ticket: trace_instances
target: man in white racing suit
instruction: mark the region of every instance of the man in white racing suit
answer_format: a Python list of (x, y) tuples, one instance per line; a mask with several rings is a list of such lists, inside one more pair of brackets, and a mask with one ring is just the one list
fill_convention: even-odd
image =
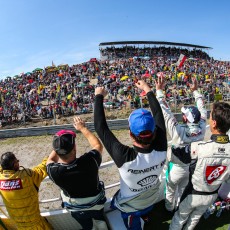
[(230, 147), (229, 138), (226, 134), (230, 126), (230, 105), (223, 102), (214, 103), (210, 116), (210, 129), (212, 133), (210, 140), (206, 142), (195, 142), (184, 147), (172, 148), (172, 157), (177, 158), (186, 163), (190, 163), (190, 171), (189, 182), (184, 191), (181, 200), (178, 210), (175, 213), (170, 226), (169, 230), (177, 230), (181, 229), (190, 230), (194, 229), (200, 218), (206, 210), (216, 199), (218, 195), (218, 190), (223, 182), (230, 183)]
[[(170, 109), (167, 103), (163, 92), (164, 84), (164, 76), (159, 76), (160, 80), (160, 84), (156, 85), (156, 90), (157, 98), (161, 106), (163, 113), (165, 121), (167, 131), (172, 140), (172, 146), (182, 146), (196, 141), (200, 141), (204, 139), (206, 128), (207, 111), (204, 107), (204, 103), (202, 99), (202, 95), (197, 91), (198, 86), (197, 81), (194, 77), (193, 80), (193, 84), (191, 87), (196, 102), (196, 106), (182, 107), (183, 119), (184, 124), (179, 124)], [(178, 159), (172, 160), (170, 156), (171, 150), (168, 153), (168, 158), (169, 162), (168, 166), (168, 177), (166, 180), (166, 187), (165, 206), (167, 210), (172, 212), (177, 206), (177, 198), (181, 197), (182, 193), (188, 182), (189, 174), (189, 165), (182, 162)]]

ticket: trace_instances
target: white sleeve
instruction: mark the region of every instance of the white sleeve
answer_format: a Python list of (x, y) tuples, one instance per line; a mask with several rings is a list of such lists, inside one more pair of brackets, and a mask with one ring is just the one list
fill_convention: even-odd
[(184, 129), (179, 125), (167, 102), (166, 101), (165, 97), (162, 90), (157, 90), (156, 93), (156, 97), (158, 100), (162, 110), (165, 122), (165, 124), (167, 131), (169, 135), (172, 139), (173, 140), (177, 140), (182, 136), (183, 136)]
[(195, 99), (196, 105), (201, 114), (201, 120), (202, 118), (205, 122), (207, 119), (207, 111), (205, 107), (202, 94), (200, 94), (196, 89), (193, 93), (193, 95)]

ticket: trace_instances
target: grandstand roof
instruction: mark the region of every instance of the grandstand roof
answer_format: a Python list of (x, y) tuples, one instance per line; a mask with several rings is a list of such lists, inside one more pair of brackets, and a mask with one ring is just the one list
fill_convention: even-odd
[(150, 45), (151, 44), (157, 45), (161, 45), (178, 46), (191, 47), (195, 48), (206, 49), (213, 49), (210, 47), (197, 45), (184, 43), (169, 42), (161, 41), (119, 41), (115, 42), (104, 42), (99, 44), (99, 46), (103, 46), (118, 45), (136, 44), (146, 44)]

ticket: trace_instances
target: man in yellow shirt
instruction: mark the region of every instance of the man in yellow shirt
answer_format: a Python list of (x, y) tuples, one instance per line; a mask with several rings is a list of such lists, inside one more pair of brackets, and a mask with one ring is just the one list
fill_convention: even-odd
[(7, 210), (10, 217), (15, 223), (18, 230), (25, 230), (29, 229), (38, 230), (48, 230), (52, 229), (52, 228), (45, 218), (43, 218), (40, 214), (38, 199), (38, 190), (40, 185), (42, 181), (47, 175), (46, 167), (46, 163), (47, 159), (43, 159), (42, 163), (31, 169), (27, 168), (19, 169), (19, 161), (16, 157), (12, 152), (6, 152), (1, 155), (1, 159), (0, 163), (1, 167), (0, 172), (0, 193)]

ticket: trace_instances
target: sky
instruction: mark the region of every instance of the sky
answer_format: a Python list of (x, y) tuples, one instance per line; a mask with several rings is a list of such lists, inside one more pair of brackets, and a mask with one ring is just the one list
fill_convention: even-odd
[(0, 0), (0, 79), (4, 79), (7, 76), (13, 76), (22, 73), (30, 72), (38, 67), (43, 68), (52, 64), (52, 61), (55, 65), (64, 64), (72, 65), (87, 61), (91, 58), (100, 58), (99, 45), (101, 42), (124, 41), (163, 41), (187, 43), (212, 47), (213, 49), (208, 52), (211, 57), (219, 60), (230, 61), (230, 0), (224, 0), (220, 1), (200, 0), (187, 1), (185, 0), (144, 0), (140, 1), (134, 0), (20, 0)]

